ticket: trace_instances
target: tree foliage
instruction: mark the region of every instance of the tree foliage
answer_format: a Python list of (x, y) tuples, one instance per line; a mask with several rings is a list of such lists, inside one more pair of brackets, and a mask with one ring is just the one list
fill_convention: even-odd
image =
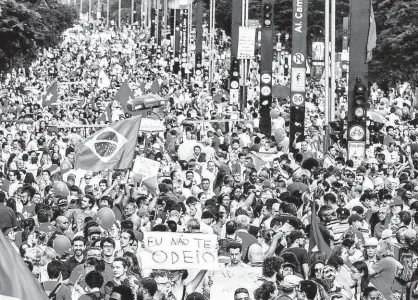
[(418, 64), (418, 0), (403, 1), (377, 0), (374, 4), (376, 23), (378, 36), (377, 37), (377, 46), (373, 53), (373, 59), (369, 65), (369, 78), (374, 81), (390, 83), (390, 82), (409, 81), (416, 85), (418, 80), (418, 76), (416, 68)]
[(20, 0), (16, 1), (12, 0), (0, 0), (1, 13), (0, 24), (0, 70), (7, 70), (13, 67), (26, 67), (36, 58), (40, 49), (56, 46), (61, 40), (62, 32), (68, 28), (73, 26), (78, 14), (75, 9), (69, 6), (62, 4), (56, 0)]

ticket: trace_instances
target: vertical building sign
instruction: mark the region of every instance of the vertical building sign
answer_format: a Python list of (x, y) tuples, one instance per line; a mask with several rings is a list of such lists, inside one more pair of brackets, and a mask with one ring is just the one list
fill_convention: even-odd
[(297, 136), (304, 136), (304, 130), (305, 109), (306, 75), (307, 38), (308, 0), (293, 0), (292, 40), (292, 50), (291, 73), (291, 88), (290, 111), (290, 141), (291, 150), (294, 141)]

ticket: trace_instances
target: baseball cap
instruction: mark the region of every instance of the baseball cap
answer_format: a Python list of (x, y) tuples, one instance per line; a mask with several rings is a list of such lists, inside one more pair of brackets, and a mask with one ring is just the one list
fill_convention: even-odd
[(365, 242), (364, 247), (376, 247), (378, 246), (378, 242), (377, 238), (373, 237), (371, 238), (365, 239)]
[(402, 199), (398, 196), (396, 197), (394, 197), (392, 202), (389, 205), (390, 207), (401, 206), (403, 205), (403, 203)]
[(68, 205), (68, 203), (67, 199), (62, 198), (58, 200), (57, 205), (60, 206), (64, 206)]
[(101, 231), (99, 227), (95, 226), (91, 227), (88, 230), (88, 235), (95, 234), (101, 234)]
[(300, 284), (300, 283), (303, 279), (297, 276), (293, 275), (288, 275), (284, 277), (282, 286), (288, 288), (294, 288)]
[(8, 228), (4, 228), (2, 229), (4, 236), (7, 236), (10, 232), (14, 231), (15, 232), (19, 230), (15, 227), (10, 227)]
[(382, 231), (381, 239), (385, 239), (390, 238), (393, 236), (392, 230), (388, 229), (386, 229)]

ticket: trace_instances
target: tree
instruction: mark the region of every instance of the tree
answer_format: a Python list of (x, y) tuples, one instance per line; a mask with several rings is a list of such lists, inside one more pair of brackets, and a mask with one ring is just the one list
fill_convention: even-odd
[(72, 7), (62, 4), (56, 0), (34, 0), (28, 1), (0, 0), (1, 13), (0, 26), (0, 70), (6, 71), (12, 68), (27, 67), (37, 56), (40, 49), (56, 46), (61, 40), (63, 31), (73, 26), (77, 16), (77, 11)]
[(390, 82), (409, 81), (416, 85), (417, 81), (416, 66), (418, 62), (418, 0), (400, 1), (379, 0), (375, 2), (377, 37), (377, 46), (373, 53), (373, 59), (369, 65), (369, 78), (374, 81), (381, 82)]

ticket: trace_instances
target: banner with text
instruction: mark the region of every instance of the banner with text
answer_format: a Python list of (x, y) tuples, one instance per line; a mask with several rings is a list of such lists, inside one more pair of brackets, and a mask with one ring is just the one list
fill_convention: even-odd
[(158, 175), (160, 164), (159, 162), (143, 157), (138, 156), (135, 160), (135, 162), (132, 170), (133, 172), (144, 176), (144, 178), (155, 177)]
[(239, 288), (246, 288), (251, 296), (254, 292), (261, 284), (259, 281), (257, 284), (257, 279), (262, 276), (262, 269), (257, 267), (253, 268), (223, 268), (219, 270), (214, 272), (212, 280), (213, 280), (213, 284), (210, 293), (210, 300), (217, 300), (221, 299), (226, 300), (234, 300), (234, 292)]
[(239, 29), (238, 53), (237, 58), (240, 59), (250, 59), (254, 58), (255, 50), (255, 44), (256, 30), (255, 28), (251, 28), (240, 26)]
[(307, 49), (307, 36), (308, 0), (293, 0), (292, 36), (292, 45), (291, 68), (292, 77), (291, 78), (291, 91), (290, 104), (291, 108), (290, 113), (290, 130), (289, 145), (292, 145), (297, 132), (302, 138), (304, 135), (305, 109), (306, 87), (306, 71)]
[(217, 270), (219, 266), (218, 263), (218, 257), (216, 248), (217, 242), (217, 236), (213, 234), (171, 233), (173, 232), (145, 232), (143, 241), (146, 248), (141, 253), (141, 259), (144, 269), (163, 269), (172, 270), (187, 269), (210, 270)]

